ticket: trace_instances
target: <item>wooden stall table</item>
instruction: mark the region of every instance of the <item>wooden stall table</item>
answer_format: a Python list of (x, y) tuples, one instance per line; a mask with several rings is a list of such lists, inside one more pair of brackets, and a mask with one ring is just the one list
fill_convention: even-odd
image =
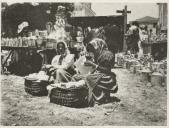
[(32, 50), (30, 49), (34, 50), (33, 49), (37, 50), (37, 48), (35, 47), (19, 47), (5, 46), (1, 46), (1, 50), (5, 50), (9, 51), (9, 53), (7, 57), (4, 61), (4, 63), (2, 63), (2, 72), (3, 72), (6, 64), (11, 55), (15, 52), (13, 51), (22, 50)]

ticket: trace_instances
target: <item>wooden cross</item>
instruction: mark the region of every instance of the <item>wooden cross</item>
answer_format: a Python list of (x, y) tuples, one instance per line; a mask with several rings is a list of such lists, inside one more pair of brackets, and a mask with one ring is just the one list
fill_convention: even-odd
[(115, 12), (119, 13), (123, 13), (122, 14), (124, 17), (124, 25), (122, 26), (124, 26), (123, 30), (124, 28), (123, 32), (124, 36), (123, 37), (123, 50), (124, 52), (127, 51), (127, 46), (125, 36), (126, 31), (127, 27), (127, 13), (131, 13), (131, 11), (127, 11), (127, 5), (124, 6), (126, 7), (122, 10), (118, 10)]

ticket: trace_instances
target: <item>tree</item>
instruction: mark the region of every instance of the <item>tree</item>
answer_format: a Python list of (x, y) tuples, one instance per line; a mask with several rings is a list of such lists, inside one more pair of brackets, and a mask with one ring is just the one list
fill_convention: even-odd
[[(29, 24), (29, 29), (32, 30), (37, 29), (42, 30), (46, 29), (45, 27), (46, 22), (49, 21), (54, 22), (55, 20), (55, 16), (58, 6), (62, 5), (63, 6), (66, 8), (66, 17), (69, 18), (71, 14), (71, 13), (74, 9), (74, 4), (72, 3), (39, 3), (35, 5), (31, 3), (16, 3), (9, 6), (8, 6), (4, 3), (0, 6), (5, 7), (3, 6), (7, 7), (3, 10), (1, 8), (2, 16), (2, 24), (3, 32), (5, 32), (5, 35), (9, 37), (15, 37), (17, 34), (18, 25), (24, 21), (27, 21)], [(50, 13), (48, 15), (47, 11), (48, 9)]]

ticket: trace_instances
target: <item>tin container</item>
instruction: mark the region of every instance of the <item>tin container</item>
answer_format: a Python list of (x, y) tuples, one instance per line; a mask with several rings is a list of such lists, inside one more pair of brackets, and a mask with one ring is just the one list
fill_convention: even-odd
[(128, 68), (127, 67), (127, 63), (128, 62), (124, 61), (123, 66), (124, 69)]
[(144, 69), (140, 71), (141, 78), (140, 79), (141, 82), (147, 83), (151, 81), (151, 71), (148, 69)]
[(119, 56), (117, 58), (117, 65), (119, 66), (123, 66), (124, 61), (123, 57)]
[(154, 72), (151, 77), (151, 84), (154, 86), (162, 86), (163, 76), (162, 74), (158, 72)]
[(156, 72), (157, 70), (158, 72), (160, 68), (163, 68), (163, 63), (161, 62), (156, 62), (152, 63), (152, 70)]
[(136, 72), (136, 70), (135, 65), (131, 65), (130, 68), (130, 72), (135, 74)]

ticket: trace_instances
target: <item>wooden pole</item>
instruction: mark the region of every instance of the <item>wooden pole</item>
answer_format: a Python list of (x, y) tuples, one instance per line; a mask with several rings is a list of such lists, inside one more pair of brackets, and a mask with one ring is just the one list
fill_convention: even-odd
[(123, 35), (124, 33), (123, 38), (123, 52), (126, 52), (127, 50), (127, 46), (125, 37), (127, 25), (127, 6), (125, 6), (124, 13), (123, 12), (124, 18), (124, 28)]
[(131, 13), (131, 11), (127, 11), (127, 5), (124, 6), (126, 7), (122, 10), (117, 10), (117, 13), (122, 13), (122, 14), (124, 17), (123, 32), (123, 52), (126, 52), (127, 50), (127, 46), (125, 37), (127, 26), (127, 13)]

